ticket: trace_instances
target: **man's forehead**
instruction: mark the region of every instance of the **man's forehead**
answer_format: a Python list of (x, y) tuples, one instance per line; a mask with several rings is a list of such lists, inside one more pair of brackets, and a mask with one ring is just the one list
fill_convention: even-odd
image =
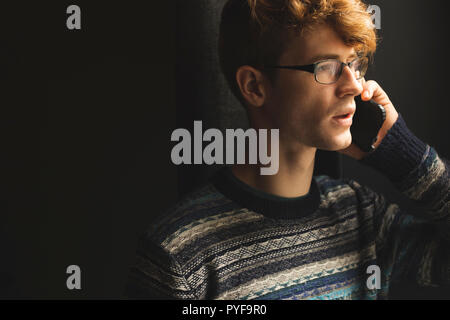
[(313, 56), (308, 59), (309, 63), (314, 63), (318, 61), (330, 59), (337, 59), (342, 61), (356, 58), (358, 56), (355, 50), (352, 48), (350, 52), (343, 53), (341, 54), (337, 54), (330, 51), (330, 53), (324, 53), (318, 54)]
[(302, 60), (303, 63), (313, 63), (322, 60), (331, 59), (348, 60), (357, 57), (357, 53), (354, 47), (348, 46), (345, 43), (333, 29), (327, 26), (318, 26), (310, 31), (291, 37), (290, 43), (285, 53), (289, 60), (293, 58)]

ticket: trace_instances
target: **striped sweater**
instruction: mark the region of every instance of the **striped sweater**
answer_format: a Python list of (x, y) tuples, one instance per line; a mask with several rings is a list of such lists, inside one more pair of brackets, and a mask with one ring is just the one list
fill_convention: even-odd
[[(313, 176), (309, 193), (299, 198), (282, 198), (255, 190), (234, 177), (229, 168), (224, 168), (205, 186), (191, 193), (169, 210), (140, 237), (136, 261), (130, 271), (126, 294), (129, 298), (225, 299), (387, 299), (393, 285), (402, 281), (413, 282), (420, 286), (450, 286), (450, 241), (449, 170), (447, 161), (440, 158), (434, 149), (421, 141), (410, 132), (401, 116), (376, 151), (361, 161), (379, 170), (390, 179), (398, 189), (417, 204), (417, 211), (405, 212), (396, 204), (387, 202), (386, 198), (350, 179), (335, 180), (327, 176)], [(369, 281), (368, 266), (379, 266), (379, 272)]]

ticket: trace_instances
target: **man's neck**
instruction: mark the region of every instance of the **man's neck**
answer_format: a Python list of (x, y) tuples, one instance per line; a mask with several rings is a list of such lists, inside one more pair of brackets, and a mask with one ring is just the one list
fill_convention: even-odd
[(314, 163), (316, 148), (304, 147), (299, 148), (294, 152), (286, 152), (280, 144), (279, 163), (279, 169), (277, 174), (273, 175), (260, 175), (260, 165), (252, 165), (248, 164), (242, 165), (233, 165), (232, 171), (236, 178), (256, 189), (277, 196), (287, 198), (293, 198), (306, 195), (309, 191), (312, 179), (314, 168)]

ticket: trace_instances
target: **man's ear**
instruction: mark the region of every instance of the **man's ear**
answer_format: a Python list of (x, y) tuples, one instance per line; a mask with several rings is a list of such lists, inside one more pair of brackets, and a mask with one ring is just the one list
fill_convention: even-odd
[(258, 70), (250, 66), (242, 66), (237, 69), (236, 75), (236, 80), (242, 96), (247, 103), (251, 106), (260, 107), (264, 104), (267, 97), (268, 90), (267, 85), (268, 84), (264, 75)]

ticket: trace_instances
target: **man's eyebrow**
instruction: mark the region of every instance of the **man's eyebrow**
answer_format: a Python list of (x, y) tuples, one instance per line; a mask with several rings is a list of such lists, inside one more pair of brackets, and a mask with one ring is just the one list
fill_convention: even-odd
[[(330, 59), (338, 59), (339, 61), (340, 56), (335, 54), (319, 54), (310, 59), (311, 64), (312, 63), (315, 63), (319, 61)], [(355, 53), (353, 53), (346, 59), (353, 59), (359, 56)]]

